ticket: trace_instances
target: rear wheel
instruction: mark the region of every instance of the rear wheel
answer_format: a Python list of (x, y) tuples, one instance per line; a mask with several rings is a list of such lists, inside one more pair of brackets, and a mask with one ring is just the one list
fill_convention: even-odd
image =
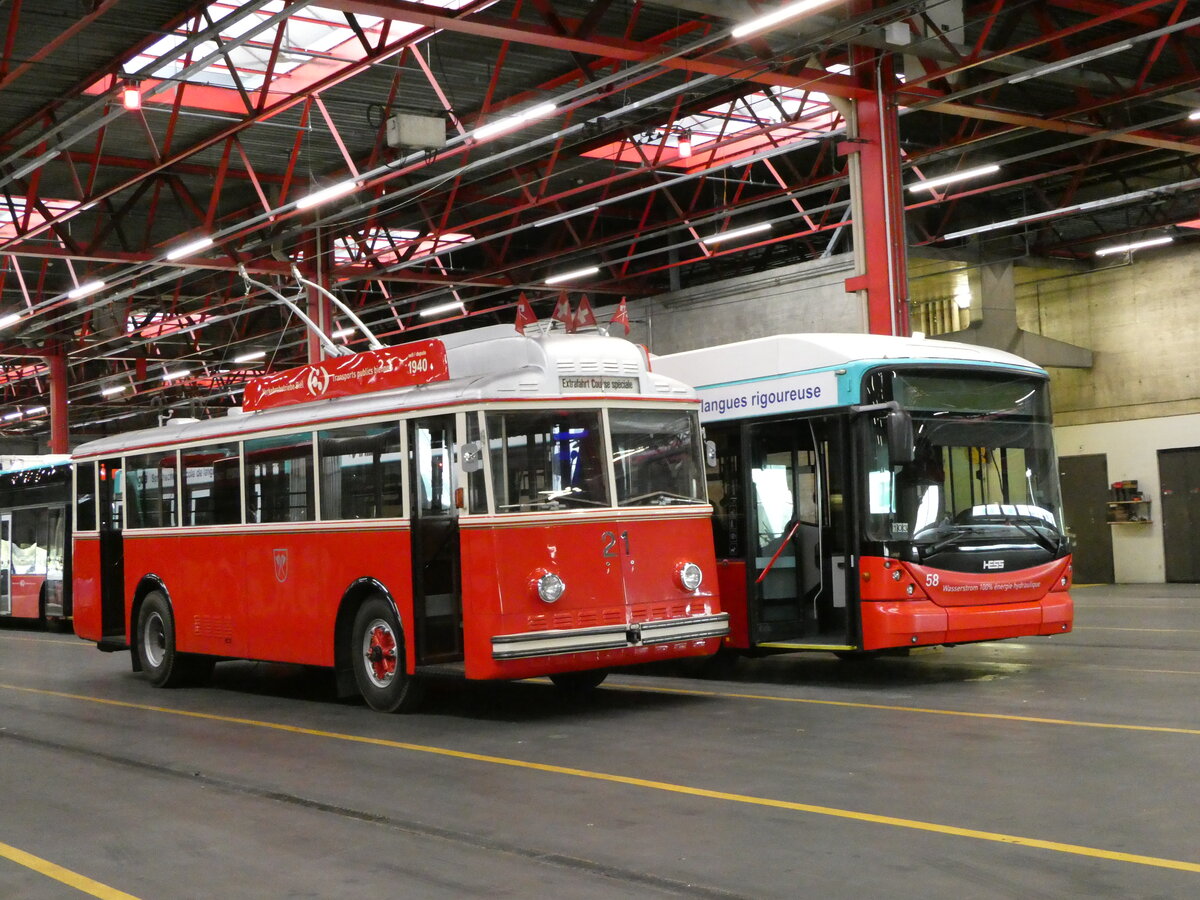
[(405, 712), (413, 710), (419, 703), (422, 693), (420, 681), (406, 672), (403, 635), (397, 616), (390, 603), (381, 596), (376, 595), (367, 599), (357, 611), (351, 633), (351, 655), (356, 683), (368, 707), (381, 712)]
[(571, 695), (583, 695), (589, 693), (598, 687), (606, 678), (609, 672), (605, 669), (594, 669), (590, 670), (556, 673), (549, 676), (550, 680), (559, 690)]
[(208, 657), (179, 653), (176, 648), (176, 632), (173, 612), (165, 595), (160, 591), (152, 591), (146, 595), (139, 612), (136, 636), (136, 647), (145, 675), (153, 686), (168, 688), (175, 687), (198, 680), (211, 673), (214, 660)]

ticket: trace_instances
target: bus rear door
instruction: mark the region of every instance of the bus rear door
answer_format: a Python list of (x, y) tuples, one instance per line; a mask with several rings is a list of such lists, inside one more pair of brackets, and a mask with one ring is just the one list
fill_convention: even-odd
[(412, 469), (410, 480), (410, 497), (412, 536), (413, 609), (417, 664), (456, 662), (463, 659), (459, 524), (453, 463), (455, 416), (447, 415), (410, 420), (408, 436)]
[(125, 613), (122, 524), (123, 476), (121, 458), (113, 458), (100, 462), (99, 497), (99, 534), (101, 623), (102, 635), (100, 643), (101, 649), (124, 648), (127, 644)]

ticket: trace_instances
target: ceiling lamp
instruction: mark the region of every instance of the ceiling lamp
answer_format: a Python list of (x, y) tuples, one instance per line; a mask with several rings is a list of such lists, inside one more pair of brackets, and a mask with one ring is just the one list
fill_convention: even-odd
[(101, 280), (94, 280), (85, 283), (68, 292), (67, 297), (73, 300), (89, 296), (98, 292), (106, 286), (105, 282)]
[(1168, 244), (1173, 242), (1174, 238), (1170, 236), (1161, 236), (1158, 237), (1130, 243), (1102, 248), (1095, 251), (1096, 256), (1105, 256), (1125, 252), (1130, 252), (1140, 249)]
[(600, 271), (598, 266), (591, 266), (548, 277), (544, 280), (545, 285), (555, 284), (597, 273)]
[(734, 27), (730, 35), (735, 38), (743, 38), (799, 16), (805, 13), (830, 4), (834, 0), (800, 0), (784, 6), (771, 13), (766, 14)]
[(121, 89), (121, 98), (124, 109), (128, 111), (133, 111), (140, 110), (142, 106), (142, 98), (138, 82), (125, 82)]
[(930, 190), (934, 188), (959, 181), (994, 173), (999, 171), (1000, 166), (996, 164), (990, 164), (947, 174), (939, 177), (924, 180), (908, 185), (907, 189), (911, 191), (924, 190)]
[(211, 237), (204, 236), (168, 251), (165, 258), (169, 261), (173, 261), (186, 257), (194, 255), (199, 252), (212, 246), (214, 242)]
[(702, 243), (706, 245), (710, 245), (769, 230), (773, 227), (770, 222), (762, 222), (725, 232), (712, 235), (702, 239)]
[(316, 191), (295, 201), (295, 209), (306, 209), (353, 192), (360, 186), (356, 179), (350, 179)]

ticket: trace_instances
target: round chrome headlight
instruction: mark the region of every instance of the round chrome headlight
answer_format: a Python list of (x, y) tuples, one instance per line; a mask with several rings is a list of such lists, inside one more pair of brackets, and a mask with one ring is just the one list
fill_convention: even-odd
[(565, 582), (555, 573), (546, 573), (537, 579), (536, 585), (538, 594), (541, 600), (548, 603), (554, 603), (562, 596), (565, 590)]
[(690, 592), (697, 590), (701, 584), (703, 579), (702, 571), (697, 564), (690, 562), (684, 562), (678, 569), (677, 574), (680, 585), (686, 590)]

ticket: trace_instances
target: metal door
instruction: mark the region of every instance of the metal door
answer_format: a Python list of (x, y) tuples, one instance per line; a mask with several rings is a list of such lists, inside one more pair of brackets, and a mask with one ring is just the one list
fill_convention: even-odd
[(457, 498), (453, 459), (455, 430), (453, 416), (440, 416), (409, 421), (410, 495), (412, 538), (413, 600), (417, 663), (448, 662), (463, 659), (460, 562)]
[(1107, 458), (1105, 454), (1059, 457), (1059, 465), (1065, 522), (1073, 547), (1074, 581), (1081, 584), (1113, 583), (1114, 569), (1111, 527), (1106, 520), (1108, 489)]
[(1200, 474), (1196, 471), (1200, 463), (1200, 447), (1158, 451), (1165, 568), (1165, 581), (1172, 583), (1200, 583), (1200, 542), (1196, 530), (1200, 523)]

